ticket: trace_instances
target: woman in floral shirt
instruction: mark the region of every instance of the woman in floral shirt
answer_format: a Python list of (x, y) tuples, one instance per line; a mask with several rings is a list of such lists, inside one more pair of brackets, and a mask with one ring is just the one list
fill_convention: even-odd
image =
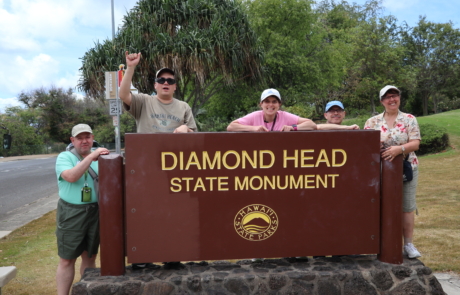
[(383, 151), (381, 154), (382, 160), (392, 161), (398, 154), (409, 155), (408, 160), (411, 163), (413, 171), (413, 180), (403, 183), (403, 225), (404, 251), (409, 258), (416, 258), (421, 257), (420, 253), (415, 247), (412, 242), (413, 238), (415, 212), (417, 208), (415, 198), (418, 179), (418, 160), (414, 152), (419, 149), (420, 139), (421, 141), (420, 130), (416, 118), (410, 114), (404, 113), (399, 110), (401, 92), (396, 86), (386, 85), (380, 92), (380, 100), (385, 109), (383, 113), (375, 116), (367, 120), (363, 129), (373, 129), (381, 131), (381, 139)]

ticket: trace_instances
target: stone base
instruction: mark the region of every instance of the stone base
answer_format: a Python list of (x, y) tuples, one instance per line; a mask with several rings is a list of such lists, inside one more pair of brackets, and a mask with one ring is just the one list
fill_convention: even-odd
[(126, 275), (117, 277), (110, 276), (100, 277), (100, 269), (87, 269), (81, 281), (73, 285), (72, 295), (94, 294), (101, 295), (141, 295), (154, 294), (158, 295), (177, 294), (217, 294), (221, 295), (232, 294), (280, 294), (361, 295), (386, 294), (396, 295), (417, 294), (426, 294), (447, 295), (430, 269), (417, 259), (404, 259), (404, 264), (396, 265), (379, 262), (374, 255), (351, 256), (295, 259), (297, 258), (271, 259), (266, 259), (262, 262), (253, 262), (249, 260), (243, 260), (233, 263), (222, 261), (170, 265), (154, 265), (150, 269), (133, 270), (131, 266), (126, 267)]

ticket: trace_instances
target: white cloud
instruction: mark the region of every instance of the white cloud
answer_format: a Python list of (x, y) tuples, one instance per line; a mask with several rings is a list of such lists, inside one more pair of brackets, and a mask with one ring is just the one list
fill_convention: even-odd
[(403, 11), (412, 7), (416, 6), (420, 1), (421, 0), (403, 0), (405, 1), (397, 0), (383, 0), (383, 1), (382, 5), (386, 8), (385, 9), (393, 14), (397, 12)]
[[(0, 71), (0, 98), (6, 98), (14, 96), (20, 92), (53, 85), (64, 88), (75, 87), (79, 79), (79, 69), (81, 65), (81, 59), (87, 50), (93, 47), (96, 40), (101, 42), (112, 37), (112, 23), (111, 2), (98, 0), (76, 0), (72, 1), (52, 0), (0, 0), (0, 54), (0, 60), (2, 60), (2, 67)], [(127, 11), (135, 5), (138, 0), (126, 0), (122, 1), (114, 1), (115, 7), (115, 26), (118, 27)]]
[(9, 71), (0, 71), (0, 87), (5, 88), (10, 92), (18, 94), (20, 92), (30, 90), (44, 86), (47, 87), (51, 85), (58, 72), (59, 62), (48, 55), (44, 54), (39, 54), (30, 59), (27, 59), (19, 55), (9, 59), (4, 56), (1, 57), (3, 61), (3, 66)]
[(15, 97), (13, 98), (3, 98), (5, 99), (0, 98), (0, 114), (5, 112), (6, 108), (15, 106), (19, 106), (24, 107), (24, 105), (20, 102)]

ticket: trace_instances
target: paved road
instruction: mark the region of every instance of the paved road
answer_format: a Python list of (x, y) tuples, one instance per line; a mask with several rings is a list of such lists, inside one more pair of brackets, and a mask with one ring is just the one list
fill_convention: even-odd
[(54, 167), (57, 155), (37, 155), (35, 156), (0, 158), (0, 232), (8, 233), (13, 230), (31, 221), (56, 208), (56, 204), (58, 199), (57, 190), (57, 186)]

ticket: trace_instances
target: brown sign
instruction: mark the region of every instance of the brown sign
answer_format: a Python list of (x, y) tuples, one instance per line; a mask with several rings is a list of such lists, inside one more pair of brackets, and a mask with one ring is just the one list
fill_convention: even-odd
[(379, 253), (380, 221), (380, 157), (379, 150), (380, 132), (368, 130), (324, 131), (275, 133), (239, 133), (151, 134), (126, 134), (126, 208), (127, 255), (129, 263), (146, 262), (186, 261), (350, 254)]

